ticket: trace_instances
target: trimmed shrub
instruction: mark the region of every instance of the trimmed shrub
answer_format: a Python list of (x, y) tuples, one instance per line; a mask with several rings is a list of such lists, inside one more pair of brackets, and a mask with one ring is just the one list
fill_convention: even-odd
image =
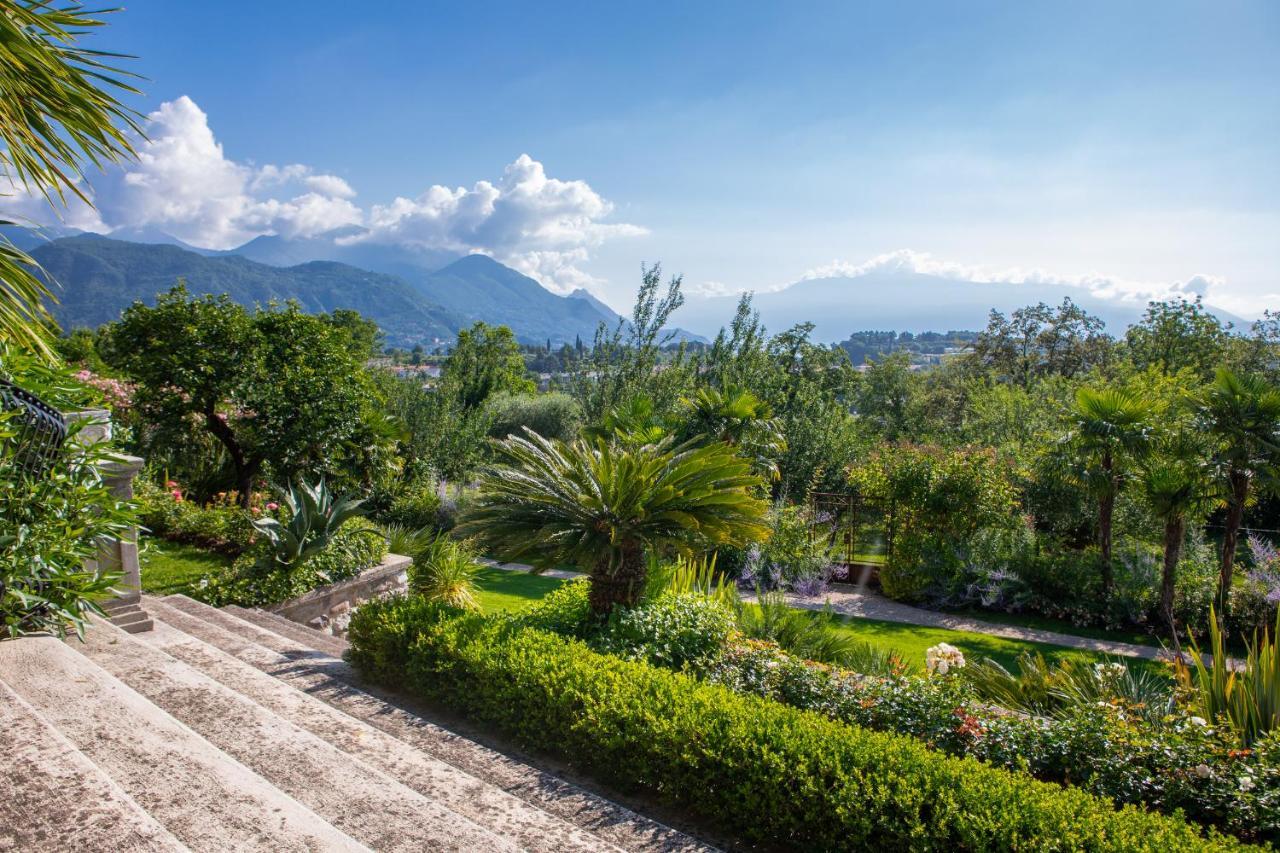
[(688, 667), (702, 669), (710, 665), (721, 655), (735, 626), (735, 615), (723, 605), (699, 592), (665, 594), (652, 601), (646, 601), (634, 608), (615, 611), (596, 644), (599, 650), (633, 660), (644, 660), (656, 665), (677, 669)]
[(368, 678), (446, 703), (476, 719), (504, 729), (524, 745), (564, 756), (623, 788), (645, 790), (713, 821), (744, 840), (803, 850), (900, 849), (1208, 850), (1232, 848), (1236, 843), (1215, 834), (1206, 837), (1181, 819), (1113, 805), (1081, 790), (1059, 787), (973, 761), (940, 755), (913, 738), (864, 730), (660, 668), (593, 652), (584, 643), (519, 626), (514, 620), (455, 615), (438, 605), (398, 598), (363, 605), (352, 621), (350, 659)]

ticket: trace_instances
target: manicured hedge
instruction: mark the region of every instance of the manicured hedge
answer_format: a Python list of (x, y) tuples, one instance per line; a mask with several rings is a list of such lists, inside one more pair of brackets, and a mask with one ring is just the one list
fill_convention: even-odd
[(1218, 835), (1206, 836), (1184, 821), (1127, 807), (1123, 809), (1077, 789), (1063, 788), (971, 760), (943, 756), (909, 737), (869, 731), (652, 666), (595, 653), (578, 641), (522, 627), (502, 618), (457, 615), (420, 600), (398, 598), (361, 607), (350, 626), (351, 660), (369, 679), (443, 702), (508, 732), (526, 745), (559, 754), (623, 789), (642, 789), (707, 818), (744, 840), (806, 850), (1176, 850), (1229, 849), (1239, 845)]

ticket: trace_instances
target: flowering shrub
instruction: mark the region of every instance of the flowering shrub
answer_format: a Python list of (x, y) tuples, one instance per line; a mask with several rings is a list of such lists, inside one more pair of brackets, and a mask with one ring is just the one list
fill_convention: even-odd
[[(264, 513), (261, 495), (255, 493), (253, 504), (248, 513), (237, 505), (237, 496), (234, 492), (220, 493), (207, 507), (188, 500), (180, 484), (170, 479), (162, 488), (144, 477), (135, 482), (135, 498), (138, 503), (141, 524), (153, 534), (175, 541), (186, 542), (237, 557), (254, 543), (255, 537), (251, 519)], [(271, 513), (279, 508), (267, 503), (265, 512)]]
[(1011, 713), (979, 702), (967, 681), (950, 675), (925, 678), (903, 674), (875, 678), (795, 658), (772, 644), (748, 641), (730, 647), (707, 679), (737, 691), (761, 696), (865, 728), (911, 734), (947, 754), (972, 756), (1049, 781), (1074, 784), (1122, 803), (1140, 803), (1164, 811), (1184, 810), (1190, 817), (1252, 839), (1280, 840), (1280, 737), (1273, 735), (1250, 750), (1237, 749), (1234, 735), (1182, 710), (1153, 723), (1144, 718), (1144, 710), (1113, 701), (1076, 705), (1058, 717), (1044, 718)]
[(926, 667), (928, 673), (943, 676), (953, 669), (963, 668), (966, 664), (963, 653), (955, 647), (943, 642), (927, 649), (926, 654)]
[(132, 383), (116, 379), (99, 376), (86, 369), (82, 369), (75, 373), (76, 380), (96, 390), (101, 396), (105, 404), (112, 410), (113, 414), (124, 414), (131, 408), (134, 389)]
[(769, 590), (786, 587), (804, 595), (817, 596), (824, 592), (832, 573), (832, 560), (820, 527), (816, 532), (809, 511), (804, 507), (779, 505), (770, 512), (770, 535), (766, 543), (752, 546), (746, 553), (742, 561), (739, 582), (743, 588)]

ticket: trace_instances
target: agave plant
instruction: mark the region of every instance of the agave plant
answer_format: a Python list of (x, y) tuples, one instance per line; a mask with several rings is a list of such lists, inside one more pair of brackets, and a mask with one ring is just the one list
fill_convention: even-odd
[(1234, 666), (1226, 650), (1224, 633), (1211, 606), (1210, 619), (1210, 663), (1206, 664), (1198, 646), (1192, 637), (1191, 667), (1180, 661), (1177, 668), (1179, 683), (1190, 692), (1204, 719), (1228, 723), (1239, 737), (1243, 746), (1248, 747), (1268, 732), (1280, 729), (1280, 614), (1277, 614), (1276, 631), (1274, 635), (1264, 630), (1261, 640), (1255, 636), (1247, 645), (1247, 654), (1242, 667)]
[(348, 520), (364, 516), (363, 500), (348, 495), (336, 496), (330, 491), (323, 477), (313, 485), (300, 481), (283, 491), (282, 501), (289, 517), (285, 524), (274, 518), (253, 519), (252, 524), (255, 529), (270, 545), (277, 563), (287, 569), (293, 570), (326, 548), (338, 531)]

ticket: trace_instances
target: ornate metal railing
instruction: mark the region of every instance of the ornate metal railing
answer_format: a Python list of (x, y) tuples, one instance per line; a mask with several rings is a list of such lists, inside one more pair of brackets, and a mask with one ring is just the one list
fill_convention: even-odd
[(8, 426), (16, 428), (16, 434), (12, 439), (16, 448), (14, 458), (19, 469), (29, 476), (42, 477), (59, 453), (68, 435), (67, 421), (60, 412), (42, 401), (38, 397), (6, 380), (0, 378), (0, 410), (14, 413), (8, 420)]

